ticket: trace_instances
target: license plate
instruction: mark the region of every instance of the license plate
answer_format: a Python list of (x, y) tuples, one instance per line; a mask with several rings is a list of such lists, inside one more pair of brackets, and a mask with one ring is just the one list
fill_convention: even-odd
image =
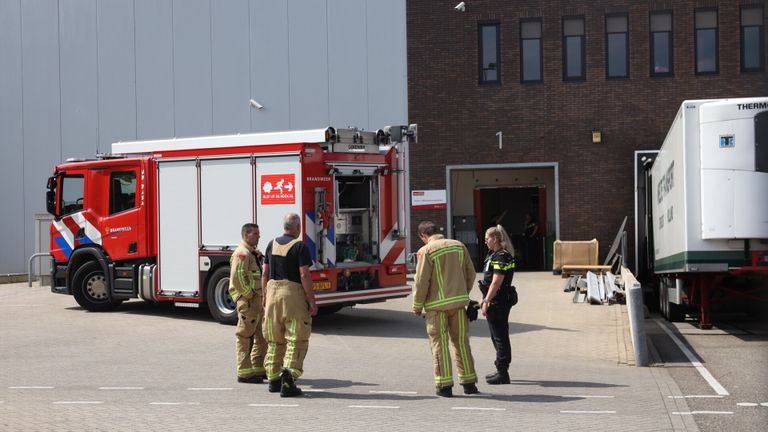
[(326, 280), (322, 280), (324, 281), (314, 281), (313, 284), (313, 290), (316, 291), (324, 291), (329, 290), (331, 289), (331, 285), (330, 281)]

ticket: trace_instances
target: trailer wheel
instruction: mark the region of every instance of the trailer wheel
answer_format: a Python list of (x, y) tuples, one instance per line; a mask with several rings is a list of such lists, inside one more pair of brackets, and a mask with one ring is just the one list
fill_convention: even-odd
[(108, 284), (101, 266), (97, 261), (90, 261), (79, 268), (75, 273), (72, 280), (73, 286), (72, 285), (73, 296), (79, 305), (87, 310), (95, 312), (110, 311), (115, 309), (123, 301), (112, 299), (109, 290)]
[(681, 305), (676, 304), (669, 301), (669, 295), (668, 291), (670, 284), (675, 283), (674, 279), (664, 278), (660, 282), (660, 311), (665, 319), (670, 322), (680, 322), (685, 320), (685, 307)]
[(220, 323), (233, 325), (237, 323), (236, 305), (229, 293), (230, 269), (227, 265), (217, 269), (211, 276), (206, 287), (206, 293), (208, 308), (213, 318)]

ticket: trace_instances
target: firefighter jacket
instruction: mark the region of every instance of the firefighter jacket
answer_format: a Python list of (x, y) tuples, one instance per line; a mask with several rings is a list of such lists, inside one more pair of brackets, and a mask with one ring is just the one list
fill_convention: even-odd
[(466, 247), (457, 240), (445, 239), (443, 235), (436, 234), (429, 237), (428, 241), (417, 253), (417, 265), (413, 291), (413, 310), (419, 313), (422, 309), (428, 311), (435, 311), (450, 310), (466, 306), (469, 301), (469, 293), (474, 285), (475, 275), (475, 269)]
[(235, 302), (241, 296), (247, 299), (251, 299), (255, 295), (261, 295), (261, 267), (263, 260), (263, 256), (258, 249), (253, 248), (242, 240), (233, 253), (230, 259), (230, 277), (229, 294)]

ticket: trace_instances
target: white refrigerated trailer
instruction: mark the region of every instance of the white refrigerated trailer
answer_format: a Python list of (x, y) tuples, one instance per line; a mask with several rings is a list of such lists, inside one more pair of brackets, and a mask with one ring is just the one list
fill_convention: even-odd
[(755, 300), (765, 300), (765, 281), (768, 269), (768, 97), (685, 101), (681, 106), (651, 169), (651, 180), (654, 272), (658, 277), (659, 307), (668, 320), (681, 320), (692, 307), (699, 307), (701, 328), (710, 327), (710, 304), (714, 290), (719, 290), (718, 301), (736, 297), (745, 297)]

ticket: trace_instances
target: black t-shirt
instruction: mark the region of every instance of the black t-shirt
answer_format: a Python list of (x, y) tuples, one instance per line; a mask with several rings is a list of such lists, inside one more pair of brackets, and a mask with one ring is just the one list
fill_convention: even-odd
[(507, 251), (503, 249), (495, 252), (490, 252), (486, 257), (484, 264), (484, 283), (490, 285), (494, 274), (504, 275), (504, 279), (501, 285), (501, 288), (510, 288), (513, 277), (515, 266), (514, 257)]
[(284, 235), (270, 242), (267, 247), (265, 253), (264, 263), (269, 265), (270, 279), (281, 280), (286, 279), (297, 283), (301, 283), (299, 268), (302, 266), (311, 266), (312, 262), (310, 254), (306, 245), (300, 241), (293, 245), (285, 257), (275, 256), (272, 255), (272, 245), (273, 241), (277, 241), (279, 245), (284, 245), (295, 239), (286, 235)]

